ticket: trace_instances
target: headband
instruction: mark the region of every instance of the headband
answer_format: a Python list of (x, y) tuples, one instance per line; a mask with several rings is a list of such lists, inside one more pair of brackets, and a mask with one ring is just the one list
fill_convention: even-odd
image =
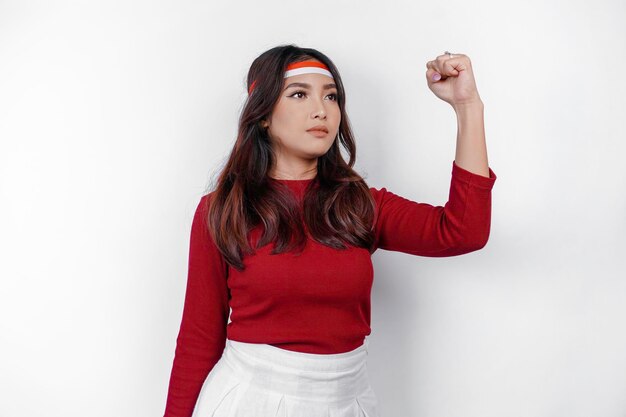
[[(326, 65), (320, 62), (314, 61), (304, 61), (300, 62), (294, 63), (288, 65), (285, 73), (283, 78), (287, 78), (293, 76), (310, 73), (316, 73), (325, 75), (331, 78), (333, 78), (332, 74)], [(254, 80), (251, 85), (249, 89), (249, 95), (251, 94), (255, 87), (257, 80)]]

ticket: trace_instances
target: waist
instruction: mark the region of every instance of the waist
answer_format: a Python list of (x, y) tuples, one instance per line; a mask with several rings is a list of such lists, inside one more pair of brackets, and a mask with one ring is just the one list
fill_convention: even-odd
[(364, 343), (352, 351), (335, 354), (322, 354), (304, 353), (282, 349), (268, 344), (248, 343), (227, 339), (222, 358), (225, 364), (241, 379), (263, 389), (281, 392), (294, 397), (313, 400), (340, 401), (353, 398), (369, 388), (369, 382), (367, 372), (367, 352), (368, 342), (366, 337)]

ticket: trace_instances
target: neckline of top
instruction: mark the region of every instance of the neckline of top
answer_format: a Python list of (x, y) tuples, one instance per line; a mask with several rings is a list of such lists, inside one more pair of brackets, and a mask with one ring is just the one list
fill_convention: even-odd
[(272, 178), (273, 180), (281, 182), (295, 183), (299, 183), (308, 182), (312, 181), (314, 178), (302, 179), (282, 179)]

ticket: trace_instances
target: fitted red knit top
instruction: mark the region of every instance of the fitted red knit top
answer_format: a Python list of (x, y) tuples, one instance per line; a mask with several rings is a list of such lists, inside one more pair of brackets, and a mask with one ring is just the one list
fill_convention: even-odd
[[(373, 269), (370, 250), (356, 247), (338, 250), (323, 245), (310, 238), (303, 252), (296, 256), (292, 253), (270, 255), (272, 243), (256, 250), (256, 254), (243, 256), (245, 270), (241, 272), (227, 265), (206, 229), (207, 203), (210, 193), (200, 198), (191, 226), (187, 281), (183, 312), (168, 389), (165, 417), (191, 417), (198, 396), (205, 379), (222, 354), (227, 339), (251, 343), (263, 343), (294, 351), (321, 354), (343, 353), (358, 348), (370, 332), (370, 296), (373, 280)], [(490, 168), (488, 178), (460, 168), (453, 160), (449, 199), (443, 207), (411, 201), (382, 188), (369, 188), (376, 203), (375, 226), (375, 248), (428, 257), (443, 257), (459, 255), (478, 250), (486, 244), (490, 231), (491, 209), (491, 190), (497, 177)], [(309, 180), (278, 180), (288, 185), (298, 198), (302, 198)]]

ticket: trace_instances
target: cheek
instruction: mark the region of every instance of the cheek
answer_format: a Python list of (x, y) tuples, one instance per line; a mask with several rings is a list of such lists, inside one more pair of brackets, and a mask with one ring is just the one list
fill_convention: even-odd
[(298, 125), (298, 118), (295, 112), (291, 109), (286, 108), (282, 108), (274, 114), (273, 121), (274, 126), (279, 130), (285, 132), (291, 131), (295, 129)]
[(341, 112), (339, 108), (337, 106), (336, 111), (333, 112), (334, 120), (337, 127), (338, 128), (340, 124), (341, 120)]
[(298, 124), (293, 116), (286, 118), (279, 121), (277, 126), (277, 131), (281, 132), (287, 139), (290, 136), (295, 132), (301, 129), (301, 124)]

